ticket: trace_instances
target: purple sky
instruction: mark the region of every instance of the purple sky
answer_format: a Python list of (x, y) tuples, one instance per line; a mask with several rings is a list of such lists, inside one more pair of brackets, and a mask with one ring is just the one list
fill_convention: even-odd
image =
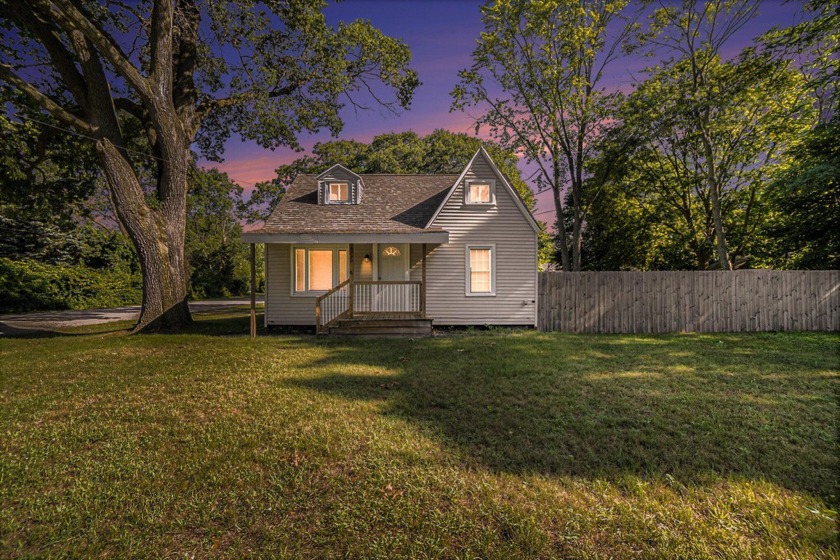
[[(327, 8), (326, 15), (331, 24), (360, 18), (368, 19), (386, 34), (403, 40), (409, 45), (413, 56), (413, 66), (418, 72), (423, 85), (416, 91), (411, 110), (395, 115), (374, 110), (355, 113), (349, 107), (342, 112), (345, 126), (339, 138), (368, 141), (375, 135), (386, 132), (412, 130), (423, 136), (437, 128), (473, 134), (472, 119), (462, 112), (449, 113), (450, 100), (449, 93), (457, 82), (457, 72), (470, 65), (470, 56), (482, 28), (478, 1), (461, 0), (347, 0)], [(273, 178), (275, 168), (302, 155), (287, 148), (272, 151), (263, 149), (253, 143), (234, 138), (226, 144), (225, 161), (217, 166), (247, 190), (257, 182)], [(728, 47), (729, 54), (735, 54), (750, 43), (753, 38), (775, 25), (788, 26), (797, 18), (799, 3), (795, 1), (785, 3), (781, 0), (763, 0), (759, 14)], [(631, 72), (637, 74), (652, 61), (637, 56), (621, 60), (606, 72), (604, 85), (607, 89), (620, 88), (626, 91), (631, 81)], [(538, 219), (552, 224), (554, 220), (550, 192), (538, 194), (536, 212)], [(328, 132), (301, 137), (301, 145), (308, 151), (315, 142), (331, 140)], [(532, 173), (522, 165), (523, 177), (527, 178)]]

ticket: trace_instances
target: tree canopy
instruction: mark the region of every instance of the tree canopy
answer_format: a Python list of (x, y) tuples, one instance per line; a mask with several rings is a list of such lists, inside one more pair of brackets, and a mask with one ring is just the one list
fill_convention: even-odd
[[(499, 0), (482, 6), (482, 18), (485, 28), (472, 55), (473, 66), (460, 72), (460, 83), (452, 90), (453, 110), (464, 110), (475, 107), (483, 112), (476, 120), (476, 132), (483, 126), (503, 148), (524, 154), (527, 160), (538, 167), (538, 188), (551, 188), (559, 225), (558, 242), (564, 270), (580, 270), (582, 234), (588, 210), (582, 192), (588, 166), (598, 145), (596, 141), (611, 124), (610, 117), (621, 96), (616, 92), (606, 92), (601, 87), (604, 71), (619, 56), (621, 45), (632, 29), (632, 21), (625, 20), (623, 13), (628, 4), (628, 0), (607, 0), (581, 3), (575, 0), (532, 2), (528, 0)], [(620, 32), (608, 42), (607, 29), (619, 24)], [(570, 231), (565, 230), (563, 217), (570, 217)]]
[[(0, 50), (0, 82), (20, 93), (33, 106), (91, 142), (108, 185), (116, 216), (137, 249), (143, 276), (143, 304), (138, 327), (177, 327), (191, 322), (186, 302), (188, 277), (184, 248), (186, 228), (187, 185), (194, 144), (207, 159), (220, 159), (225, 141), (234, 134), (271, 149), (283, 145), (297, 148), (300, 132), (324, 129), (337, 134), (343, 126), (338, 112), (347, 104), (360, 108), (373, 104), (392, 110), (408, 107), (419, 80), (409, 66), (411, 53), (405, 44), (387, 36), (366, 21), (359, 20), (332, 26), (325, 21), (323, 0), (216, 1), (184, 0), (151, 0), (135, 4), (86, 0), (0, 0), (0, 23), (7, 32)], [(141, 131), (137, 143), (131, 130)]]

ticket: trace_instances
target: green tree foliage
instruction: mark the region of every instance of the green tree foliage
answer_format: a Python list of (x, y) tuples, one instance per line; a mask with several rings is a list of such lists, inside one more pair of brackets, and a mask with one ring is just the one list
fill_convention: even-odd
[(770, 188), (770, 204), (777, 212), (776, 220), (766, 226), (768, 236), (778, 243), (773, 264), (780, 268), (831, 269), (840, 269), (840, 118), (835, 117), (831, 122), (821, 124), (808, 134), (805, 142), (793, 151), (793, 163), (776, 177)]
[[(769, 60), (749, 51), (733, 62), (721, 62), (718, 56), (703, 61), (704, 89), (715, 92), (714, 97), (698, 96), (692, 67), (699, 56), (654, 69), (629, 97), (619, 113), (621, 125), (611, 139), (613, 148), (606, 151), (602, 166), (612, 166), (612, 187), (606, 192), (586, 194), (599, 199), (593, 202), (601, 216), (589, 216), (592, 229), (586, 236), (612, 234), (604, 243), (611, 244), (622, 220), (626, 228), (617, 244), (603, 247), (615, 256), (606, 260), (615, 266), (617, 254), (625, 250), (632, 267), (703, 268), (720, 264), (715, 208), (717, 203), (725, 237), (727, 262), (739, 266), (763, 254), (761, 229), (768, 217), (765, 192), (768, 181), (787, 160), (784, 152), (796, 144), (813, 120), (803, 76), (782, 61)], [(624, 246), (644, 224), (649, 228), (641, 246), (655, 252), (640, 259), (639, 248)], [(620, 221), (614, 218), (621, 210), (625, 212)]]
[(190, 173), (187, 206), (186, 254), (190, 270), (190, 294), (192, 298), (199, 299), (245, 294), (248, 290), (250, 278), (248, 249), (240, 240), (242, 229), (241, 222), (246, 215), (242, 187), (232, 182), (226, 174), (214, 169), (205, 170), (194, 166)]
[[(755, 17), (760, 5), (752, 0), (684, 0), (680, 5), (668, 5), (653, 10), (648, 30), (640, 36), (641, 44), (665, 55), (660, 65), (648, 70), (648, 79), (639, 86), (629, 102), (631, 109), (622, 116), (634, 127), (642, 128), (642, 146), (651, 153), (659, 178), (673, 173), (675, 181), (666, 181), (675, 196), (691, 191), (709, 213), (714, 233), (714, 253), (719, 269), (732, 269), (734, 261), (744, 254), (760, 221), (761, 189), (778, 158), (813, 121), (807, 111), (809, 101), (802, 76), (789, 63), (748, 48), (736, 60), (724, 61), (722, 57), (731, 40)], [(688, 217), (690, 201), (684, 194), (680, 209)]]
[(312, 155), (305, 156), (277, 168), (277, 177), (270, 181), (258, 183), (249, 202), (252, 220), (267, 217), (278, 203), (287, 187), (299, 173), (317, 174), (338, 163), (357, 173), (442, 174), (460, 173), (482, 144), (530, 210), (534, 206), (534, 194), (521, 177), (518, 167), (518, 159), (513, 152), (463, 133), (455, 133), (439, 128), (423, 138), (411, 131), (399, 133), (389, 133), (375, 136), (369, 145), (351, 140), (339, 140), (315, 144)]
[(727, 44), (756, 13), (756, 3), (730, 0), (713, 0), (702, 3), (690, 2), (662, 7), (651, 13), (651, 24), (641, 42), (663, 57), (662, 63), (646, 70), (646, 79), (627, 97), (616, 114), (618, 125), (602, 140), (592, 188), (587, 184), (585, 192), (593, 207), (587, 224), (586, 247), (593, 252), (586, 265), (593, 268), (696, 269), (766, 265), (776, 247), (764, 233), (765, 225), (777, 217), (767, 199), (767, 185), (774, 175), (791, 163), (790, 151), (817, 120), (807, 79), (792, 62), (772, 52), (748, 48), (728, 61), (721, 58)]
[[(18, 106), (17, 119), (0, 113), (0, 217), (20, 223), (45, 222), (60, 231), (74, 229), (76, 220), (89, 217), (88, 201), (97, 191), (100, 174), (92, 147), (83, 139), (52, 127), (61, 124), (48, 116), (41, 116), (24, 97), (9, 89), (0, 87), (0, 103), (14, 103)], [(44, 125), (28, 120), (33, 117), (43, 121)]]
[(141, 283), (139, 274), (123, 269), (96, 269), (81, 265), (49, 264), (30, 259), (14, 260), (0, 257), (0, 312), (14, 312), (43, 310), (104, 308), (141, 303)]
[[(622, 16), (628, 0), (603, 0), (595, 2), (581, 2), (577, 0), (494, 0), (481, 9), (485, 29), (472, 56), (472, 67), (460, 72), (460, 82), (452, 92), (454, 110), (464, 110), (474, 107), (484, 112), (476, 121), (476, 130), (485, 126), (502, 147), (515, 152), (521, 151), (529, 161), (538, 165), (538, 187), (551, 188), (557, 217), (570, 217), (570, 228), (560, 227), (558, 241), (564, 270), (580, 270), (582, 236), (589, 209), (582, 190), (598, 145), (596, 141), (611, 125), (611, 117), (620, 96), (617, 92), (606, 92), (602, 86), (603, 71), (619, 56), (621, 44), (634, 26)], [(618, 30), (612, 42), (607, 41), (607, 29)]]
[(828, 122), (836, 112), (840, 98), (840, 93), (837, 86), (840, 80), (840, 15), (836, 2), (829, 0), (809, 0), (804, 3), (805, 18), (799, 23), (787, 28), (775, 28), (760, 38), (765, 45), (783, 57), (796, 60), (803, 71), (809, 78), (809, 85), (813, 91), (813, 98), (822, 124)]
[[(0, 53), (0, 83), (16, 90), (40, 111), (90, 139), (107, 183), (117, 218), (137, 249), (144, 281), (143, 304), (137, 328), (180, 327), (191, 321), (187, 304), (188, 275), (185, 251), (187, 187), (194, 145), (211, 161), (220, 158), (224, 143), (233, 133), (269, 149), (284, 145), (297, 148), (300, 133), (325, 129), (337, 134), (343, 126), (338, 112), (347, 104), (363, 108), (362, 93), (389, 110), (408, 108), (419, 79), (409, 67), (411, 53), (405, 44), (387, 36), (364, 20), (329, 26), (324, 15), (325, 0), (231, 1), (152, 0), (138, 3), (61, 0), (0, 0), (0, 25), (5, 31)], [(131, 146), (133, 130), (142, 131), (146, 141), (139, 150)], [(133, 128), (124, 126), (126, 119), (133, 121)]]

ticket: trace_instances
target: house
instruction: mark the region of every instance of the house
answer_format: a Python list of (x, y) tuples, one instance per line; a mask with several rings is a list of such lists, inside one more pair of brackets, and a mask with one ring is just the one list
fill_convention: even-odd
[(326, 334), (423, 334), (431, 332), (431, 325), (535, 325), (537, 304), (537, 235), (540, 227), (483, 147), (479, 149), (460, 175), (429, 175), (357, 174), (338, 164), (319, 175), (298, 175), (263, 226), (241, 236), (246, 243), (265, 243), (265, 325), (309, 325)]

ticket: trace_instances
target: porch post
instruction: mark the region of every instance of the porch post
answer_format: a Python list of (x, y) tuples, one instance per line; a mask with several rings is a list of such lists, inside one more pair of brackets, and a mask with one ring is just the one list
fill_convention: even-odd
[(255, 305), (256, 301), (255, 296), (256, 287), (255, 250), (255, 243), (251, 243), (250, 246), (250, 334), (251, 338), (255, 338), (256, 334), (256, 320)]
[(421, 277), (421, 289), (420, 296), (421, 318), (426, 319), (426, 286), (427, 282), (426, 265), (426, 258), (427, 246), (424, 242), (422, 246), (422, 254)]
[(349, 285), (348, 283), (349, 299), (348, 308), (351, 319), (354, 314), (354, 244), (349, 244), (348, 256), (349, 260), (348, 267), (348, 275)]

